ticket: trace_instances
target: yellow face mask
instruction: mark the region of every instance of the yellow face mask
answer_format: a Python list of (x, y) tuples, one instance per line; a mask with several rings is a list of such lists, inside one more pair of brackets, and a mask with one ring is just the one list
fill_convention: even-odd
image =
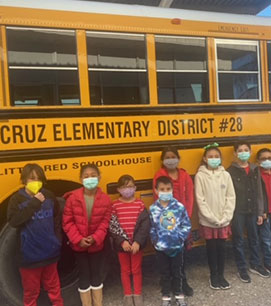
[(38, 193), (42, 186), (42, 182), (40, 181), (34, 181), (27, 183), (26, 187), (30, 192), (34, 194), (34, 195)]

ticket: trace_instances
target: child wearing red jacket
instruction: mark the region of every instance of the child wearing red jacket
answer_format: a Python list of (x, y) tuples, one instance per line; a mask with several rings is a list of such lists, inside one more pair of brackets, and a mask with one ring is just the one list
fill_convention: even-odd
[[(178, 167), (180, 160), (180, 156), (177, 149), (171, 146), (167, 146), (169, 147), (164, 148), (161, 155), (162, 166), (155, 175), (153, 181), (153, 189), (154, 201), (158, 198), (155, 192), (155, 187), (157, 178), (162, 176), (166, 176), (170, 178), (172, 182), (173, 186), (173, 197), (183, 204), (187, 211), (189, 217), (191, 220), (193, 210), (194, 198), (194, 191), (193, 182), (189, 174), (183, 169)], [(193, 296), (193, 289), (189, 285), (186, 278), (185, 271), (185, 257), (186, 253), (184, 253), (183, 262), (181, 266), (182, 280), (182, 289), (183, 293), (187, 296)]]
[(63, 229), (69, 240), (75, 255), (79, 271), (79, 290), (80, 296), (83, 306), (91, 306), (93, 301), (93, 306), (102, 306), (102, 289), (103, 285), (101, 272), (103, 264), (104, 254), (104, 242), (107, 232), (111, 215), (111, 202), (109, 196), (102, 192), (98, 185), (100, 178), (100, 172), (94, 163), (82, 166), (80, 173), (80, 177), (83, 187), (67, 193), (64, 196), (66, 203), (63, 214)]

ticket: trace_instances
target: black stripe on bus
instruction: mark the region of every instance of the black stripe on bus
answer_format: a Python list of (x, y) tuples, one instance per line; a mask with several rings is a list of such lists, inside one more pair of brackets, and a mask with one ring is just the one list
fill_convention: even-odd
[(271, 111), (271, 104), (265, 104), (261, 103), (255, 104), (242, 104), (233, 104), (227, 105), (223, 104), (213, 105), (185, 105), (148, 107), (137, 106), (135, 107), (119, 107), (115, 108), (111, 107), (105, 108), (92, 107), (90, 108), (60, 108), (38, 109), (39, 108), (32, 109), (14, 108), (7, 110), (0, 110), (0, 120), (17, 119), (23, 118), (27, 119), (40, 118), (59, 118), (90, 117), (105, 117), (128, 116), (151, 115), (164, 115), (192, 113), (229, 113), (244, 112), (267, 111)]
[(111, 155), (130, 153), (154, 152), (161, 151), (163, 147), (170, 145), (176, 146), (178, 150), (185, 149), (201, 148), (207, 144), (215, 141), (219, 143), (221, 147), (231, 145), (235, 142), (240, 141), (245, 141), (252, 144), (271, 143), (271, 135), (255, 135), (253, 136), (220, 137), (205, 138), (201, 139), (184, 140), (164, 141), (145, 142), (122, 144), (112, 144), (88, 146), (75, 146), (51, 148), (30, 149), (16, 150), (8, 150), (0, 152), (0, 162), (24, 161), (35, 160), (41, 160), (63, 158), (94, 156)]

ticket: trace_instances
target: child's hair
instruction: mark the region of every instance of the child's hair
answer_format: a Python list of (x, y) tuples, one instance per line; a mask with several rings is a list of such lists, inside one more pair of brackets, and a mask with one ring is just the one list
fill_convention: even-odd
[(161, 160), (163, 161), (165, 156), (167, 152), (171, 152), (175, 154), (179, 160), (180, 158), (180, 156), (178, 152), (177, 148), (176, 148), (172, 146), (169, 146), (165, 147), (162, 151), (161, 156)]
[(94, 169), (97, 173), (99, 177), (100, 175), (100, 171), (98, 167), (96, 165), (92, 163), (93, 164), (88, 164), (81, 166), (80, 173), (80, 179), (82, 176), (84, 171), (89, 168)]
[(220, 149), (216, 147), (212, 147), (205, 149), (203, 156), (206, 157), (207, 153), (212, 150), (216, 150), (219, 154), (221, 158), (222, 155)]
[[(203, 157), (206, 157), (207, 153), (212, 150), (216, 150), (219, 154), (221, 159), (222, 155), (222, 154), (219, 148), (218, 149), (218, 144), (215, 143), (215, 144), (208, 145), (204, 147), (204, 150)], [(205, 165), (206, 166), (207, 164), (202, 157), (201, 165)]]
[(259, 150), (256, 155), (256, 159), (259, 160), (261, 155), (261, 154), (266, 152), (271, 153), (271, 150), (267, 148), (263, 148)]
[(251, 149), (251, 145), (247, 142), (238, 142), (234, 144), (233, 147), (235, 152), (237, 152), (238, 148), (243, 145), (246, 145), (249, 149), (250, 151)]
[(170, 178), (166, 176), (161, 176), (157, 178), (155, 185), (155, 189), (158, 189), (159, 184), (164, 183), (162, 184), (168, 185), (166, 184), (170, 184), (173, 189), (173, 184)]
[(31, 178), (31, 175), (34, 171), (41, 182), (46, 183), (46, 177), (44, 171), (38, 164), (34, 163), (29, 163), (25, 165), (22, 170), (20, 180), (21, 178), (21, 182), (25, 185), (28, 179)]
[(117, 184), (118, 188), (123, 187), (121, 186), (126, 186), (129, 182), (133, 182), (131, 183), (135, 184), (135, 180), (134, 179), (132, 176), (125, 174), (127, 175), (122, 175), (119, 179)]

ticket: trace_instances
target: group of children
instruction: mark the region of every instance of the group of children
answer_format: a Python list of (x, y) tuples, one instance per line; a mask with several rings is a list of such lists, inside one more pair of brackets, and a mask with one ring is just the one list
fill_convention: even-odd
[[(105, 240), (109, 232), (119, 259), (124, 296), (123, 302), (124, 306), (142, 306), (142, 251), (149, 236), (155, 249), (159, 270), (163, 306), (173, 305), (171, 296), (173, 292), (175, 306), (186, 306), (184, 295), (193, 296), (193, 290), (187, 282), (185, 272), (185, 258), (191, 243), (191, 218), (193, 209), (194, 195), (197, 204), (201, 236), (206, 240), (207, 259), (210, 271), (210, 288), (215, 289), (229, 289), (230, 285), (224, 277), (225, 253), (225, 241), (231, 234), (239, 278), (244, 282), (251, 282), (247, 269), (263, 277), (268, 277), (271, 270), (271, 235), (269, 218), (271, 211), (271, 150), (267, 148), (259, 150), (256, 155), (257, 165), (250, 163), (251, 147), (246, 143), (239, 143), (234, 146), (235, 161), (226, 171), (222, 165), (222, 157), (218, 145), (214, 143), (205, 147), (202, 162), (195, 176), (195, 187), (191, 178), (185, 170), (179, 168), (180, 158), (178, 151), (172, 147), (164, 149), (161, 156), (162, 166), (153, 179), (154, 202), (148, 213), (143, 202), (135, 197), (136, 185), (133, 177), (127, 174), (120, 177), (118, 183), (119, 198), (112, 203), (109, 198), (98, 186), (101, 177), (99, 169), (93, 164), (82, 166), (80, 173), (80, 179), (83, 186), (64, 195), (66, 202), (62, 217), (62, 228), (67, 236), (76, 259), (79, 273), (79, 293), (83, 306), (102, 306), (102, 294), (103, 280), (101, 271), (103, 267)], [(52, 193), (44, 188), (46, 179), (42, 168), (36, 164), (28, 164), (22, 169), (21, 178), (24, 187), (11, 197), (8, 209), (8, 219), (11, 226), (18, 228), (20, 243), (20, 270), (24, 292), (24, 306), (35, 306), (40, 292), (41, 282), (54, 306), (63, 306), (57, 267), (61, 244), (61, 212), (58, 202)], [(244, 230), (246, 230), (249, 244), (249, 269), (246, 264), (244, 248)], [(263, 253), (263, 264), (261, 261), (260, 248)]]

